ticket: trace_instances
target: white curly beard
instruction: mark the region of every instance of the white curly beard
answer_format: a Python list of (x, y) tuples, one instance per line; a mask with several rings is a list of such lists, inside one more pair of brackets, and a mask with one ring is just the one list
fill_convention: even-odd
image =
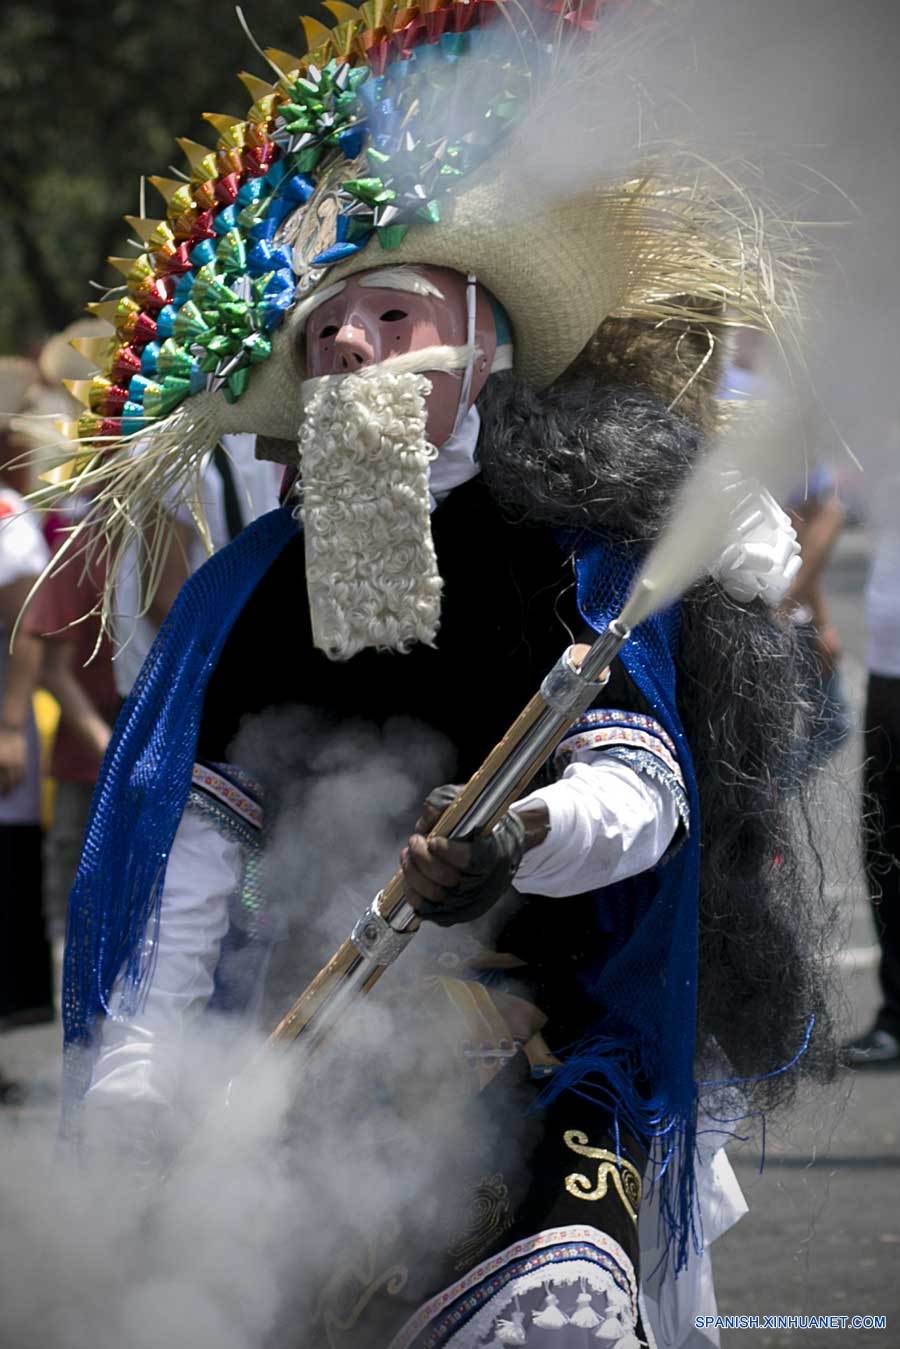
[(433, 645), (439, 624), (441, 584), (431, 535), (428, 468), (437, 451), (426, 441), (426, 397), (432, 386), (421, 373), (372, 367), (355, 374), (316, 381), (299, 437), (303, 500), (298, 513), (304, 524), (307, 582), (314, 645), (333, 660), (347, 660), (363, 649), (404, 652), (417, 642)]

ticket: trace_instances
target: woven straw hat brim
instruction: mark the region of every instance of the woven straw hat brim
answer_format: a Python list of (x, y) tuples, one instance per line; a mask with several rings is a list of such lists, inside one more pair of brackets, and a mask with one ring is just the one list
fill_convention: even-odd
[(628, 240), (631, 235), (622, 218), (631, 208), (624, 195), (600, 188), (541, 206), (527, 191), (527, 182), (493, 162), (484, 168), (481, 178), (447, 204), (446, 217), (438, 225), (413, 227), (398, 248), (387, 251), (374, 241), (361, 254), (328, 272), (327, 284), (374, 267), (409, 265), (447, 267), (463, 274), (474, 273), (506, 310), (513, 328), (515, 370), (534, 387), (542, 388), (553, 382), (579, 354), (605, 317), (623, 301), (629, 275)]
[[(577, 357), (605, 317), (623, 302), (634, 265), (629, 243), (636, 235), (626, 219), (640, 208), (629, 193), (599, 187), (564, 200), (538, 204), (521, 171), (521, 157), (512, 152), (506, 160), (517, 172), (492, 159), (446, 204), (441, 222), (413, 226), (398, 248), (385, 251), (375, 239), (356, 257), (329, 269), (320, 283), (323, 288), (360, 272), (387, 266), (433, 266), (450, 268), (463, 274), (474, 273), (506, 310), (512, 324), (516, 371), (537, 389), (552, 383)], [(275, 340), (271, 358), (255, 376), (243, 398), (225, 410), (223, 431), (254, 431), (263, 436), (293, 440), (302, 419), (301, 375), (295, 355), (303, 334), (297, 322), (289, 319)]]

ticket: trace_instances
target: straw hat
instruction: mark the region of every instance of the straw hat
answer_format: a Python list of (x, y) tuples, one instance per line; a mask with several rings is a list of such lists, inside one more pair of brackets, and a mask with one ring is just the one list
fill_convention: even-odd
[(38, 358), (40, 373), (46, 383), (52, 385), (60, 384), (65, 380), (77, 380), (89, 377), (97, 366), (77, 351), (71, 344), (76, 339), (112, 338), (114, 334), (113, 326), (97, 317), (87, 317), (76, 320), (46, 341)]
[(27, 408), (29, 391), (39, 377), (37, 368), (34, 362), (26, 358), (18, 357), (0, 357), (0, 430), (7, 429), (10, 419)]
[(146, 251), (136, 258), (109, 260), (125, 277), (124, 293), (88, 308), (115, 326), (115, 337), (75, 338), (75, 346), (99, 371), (70, 387), (86, 408), (71, 431), (108, 452), (118, 439), (146, 432), (194, 457), (227, 430), (293, 441), (302, 418), (297, 300), (360, 270), (387, 265), (436, 265), (476, 274), (506, 310), (513, 328), (515, 369), (537, 388), (551, 382), (576, 358), (609, 314), (664, 323), (681, 314), (684, 295), (696, 296), (703, 321), (727, 304), (742, 322), (762, 322), (772, 268), (749, 243), (734, 202), (717, 202), (698, 188), (696, 164), (680, 183), (650, 175), (645, 166), (627, 183), (615, 183), (587, 167), (548, 191), (536, 159), (557, 157), (567, 122), (553, 117), (561, 102), (574, 97), (596, 124), (607, 23), (613, 5), (597, 0), (530, 1), (512, 7), (489, 0), (421, 0), (414, 6), (369, 0), (357, 10), (340, 0), (324, 0), (337, 25), (302, 19), (310, 49), (303, 58), (272, 50), (263, 54), (278, 76), (274, 84), (243, 74), (253, 101), (245, 119), (206, 114), (220, 135), (215, 150), (182, 139), (191, 182), (150, 178), (167, 202), (166, 220), (127, 218)]
[[(638, 213), (641, 204), (624, 193), (597, 188), (537, 212), (525, 199), (527, 193), (517, 169), (520, 163), (512, 144), (499, 165), (491, 163), (474, 175), (471, 185), (455, 195), (439, 225), (412, 227), (402, 244), (386, 253), (374, 239), (355, 257), (332, 268), (311, 290), (339, 281), (358, 272), (384, 266), (437, 266), (474, 274), (504, 307), (512, 325), (516, 371), (538, 388), (548, 384), (567, 368), (588, 342), (605, 316), (622, 305), (637, 261), (633, 230), (628, 230), (628, 212)], [(278, 439), (294, 440), (303, 415), (298, 358), (304, 320), (290, 317), (274, 340), (271, 359), (253, 378), (243, 398), (229, 405), (218, 398), (210, 405), (221, 432), (253, 432)]]

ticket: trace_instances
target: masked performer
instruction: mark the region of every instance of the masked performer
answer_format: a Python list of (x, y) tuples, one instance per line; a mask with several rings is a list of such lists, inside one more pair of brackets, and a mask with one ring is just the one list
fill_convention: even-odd
[[(258, 883), (263, 804), (235, 739), (246, 716), (286, 704), (314, 709), (331, 725), (414, 716), (451, 740), (460, 782), (480, 764), (573, 636), (602, 629), (615, 613), (716, 413), (711, 397), (724, 317), (766, 327), (777, 297), (757, 287), (778, 265), (748, 258), (733, 203), (659, 173), (613, 182), (581, 160), (572, 181), (547, 184), (547, 170), (568, 127), (597, 125), (608, 10), (504, 11), (490, 0), (358, 13), (334, 0), (335, 29), (305, 20), (311, 51), (302, 59), (271, 51), (275, 84), (242, 76), (255, 101), (244, 121), (209, 115), (221, 138), (215, 152), (185, 141), (191, 184), (156, 180), (169, 205), (166, 221), (132, 220), (147, 251), (127, 269), (127, 293), (99, 308), (119, 325), (102, 372), (85, 386), (78, 475), (104, 500), (128, 496), (138, 526), (224, 432), (247, 431), (298, 475), (283, 508), (257, 521), (186, 584), (122, 713), (97, 792), (71, 909), (65, 1000), (70, 1086), (93, 1106), (169, 1105), (177, 1095), (178, 1037), (206, 1009), (253, 1006), (274, 925)], [(803, 820), (780, 788), (796, 711), (791, 638), (771, 612), (796, 567), (794, 537), (772, 499), (751, 485), (736, 495), (735, 543), (681, 604), (638, 628), (605, 690), (559, 748), (550, 777), (507, 813), (488, 840), (427, 841), (446, 790), (432, 795), (401, 859), (411, 902), (434, 924), (465, 924), (500, 906), (479, 976), (449, 982), (448, 999), (473, 1005), (486, 1091), (526, 1076), (540, 1130), (525, 1196), (505, 1205), (500, 1172), (490, 1220), (394, 1297), (359, 1297), (365, 1316), (330, 1343), (471, 1346), (488, 1342), (580, 1344), (587, 1333), (629, 1347), (652, 1334), (639, 1297), (638, 1208), (649, 1180), (682, 1312), (709, 1310), (697, 1193), (697, 1059), (713, 1056), (753, 1103), (772, 1104), (797, 1075), (785, 1065), (813, 1068), (831, 1052), (813, 940), (816, 893), (798, 832)], [(668, 1308), (655, 1309), (668, 1345), (685, 1341)], [(145, 436), (142, 458), (114, 438)]]

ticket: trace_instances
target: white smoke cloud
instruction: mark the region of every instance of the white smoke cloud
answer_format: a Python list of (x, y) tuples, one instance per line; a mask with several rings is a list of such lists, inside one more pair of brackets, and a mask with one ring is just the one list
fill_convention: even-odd
[[(339, 1263), (371, 1239), (372, 1280), (393, 1267), (387, 1251), (374, 1250), (387, 1217), (400, 1214), (407, 1228), (406, 1252), (434, 1251), (455, 1220), (451, 1204), (465, 1191), (465, 1173), (441, 1178), (440, 1156), (459, 1157), (455, 1139), (465, 1128), (467, 1145), (504, 1135), (510, 1156), (523, 1120), (514, 1099), (501, 1114), (493, 1101), (470, 1119), (450, 1051), (420, 1015), (425, 958), (460, 938), (424, 932), (329, 1058), (310, 1066), (290, 1052), (262, 1062), (250, 1085), (237, 1085), (228, 1111), (221, 1104), (235, 1062), (231, 1036), (208, 1026), (188, 1046), (191, 1092), (165, 1125), (167, 1172), (135, 1174), (113, 1146), (88, 1146), (80, 1160), (58, 1146), (52, 1134), (0, 1121), (0, 1344), (15, 1349), (149, 1349), (165, 1343), (196, 1349), (263, 1349), (287, 1313), (295, 1349)], [(587, 93), (598, 114), (557, 134), (529, 168), (547, 192), (562, 192), (582, 179), (588, 152), (605, 171), (617, 174), (643, 143), (672, 140), (727, 163), (753, 162), (779, 210), (831, 226), (820, 232), (822, 259), (808, 359), (824, 413), (878, 473), (896, 452), (897, 317), (900, 312), (897, 44), (899, 20), (893, 0), (753, 0), (688, 0), (662, 7), (650, 41), (638, 41), (624, 21), (615, 39), (629, 56), (624, 77)], [(445, 751), (434, 738), (394, 722), (381, 738), (362, 726), (334, 734), (311, 719), (275, 712), (245, 729), (238, 754), (248, 767), (284, 786), (285, 808), (273, 839), (266, 878), (293, 924), (295, 940), (278, 952), (269, 1009), (276, 1016), (340, 940), (396, 864), (399, 841), (409, 832), (423, 793), (448, 775)], [(143, 1127), (122, 1119), (126, 1136)]]
[[(434, 1290), (416, 1281), (464, 1225), (467, 1185), (478, 1182), (484, 1153), (502, 1136), (508, 1158), (527, 1122), (514, 1092), (502, 1108), (480, 1104), (439, 984), (437, 956), (472, 947), (472, 933), (425, 928), (403, 960), (338, 1030), (331, 1045), (309, 1061), (301, 1045), (265, 1050), (259, 1037), (227, 1018), (209, 1018), (189, 1033), (179, 1060), (185, 1065), (182, 1095), (169, 1111), (124, 1102), (117, 1110), (86, 1109), (79, 1148), (57, 1143), (53, 1130), (18, 1129), (1, 1118), (0, 1344), (25, 1349), (94, 1349), (115, 1343), (145, 1349), (163, 1342), (199, 1349), (261, 1349), (262, 1345), (316, 1346), (324, 1307), (337, 1319), (393, 1270), (399, 1298), (423, 1296)], [(234, 755), (261, 774), (283, 804), (267, 861), (268, 886), (291, 926), (269, 994), (269, 1026), (344, 938), (367, 902), (396, 867), (398, 852), (427, 790), (447, 776), (447, 742), (411, 722), (393, 721), (382, 732), (359, 722), (335, 732), (311, 714), (293, 709), (256, 717), (243, 728)]]

